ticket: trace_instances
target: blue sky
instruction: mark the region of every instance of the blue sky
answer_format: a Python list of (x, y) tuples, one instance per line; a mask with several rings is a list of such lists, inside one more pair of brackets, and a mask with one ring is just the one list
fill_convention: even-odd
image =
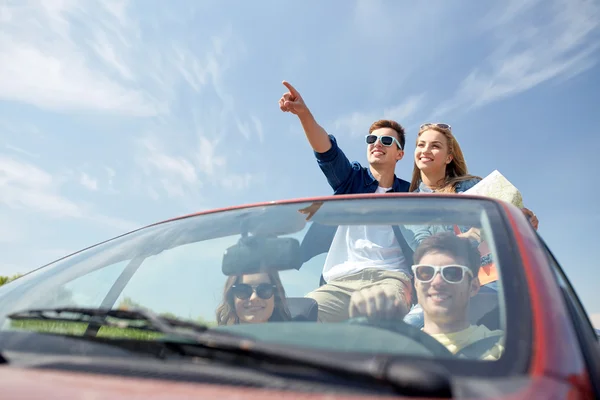
[(522, 191), (526, 205), (540, 218), (540, 231), (565, 268), (590, 313), (600, 314), (600, 299), (595, 295), (600, 274), (594, 265), (600, 213), (596, 206), (599, 190), (596, 159), (600, 148), (600, 127), (594, 115), (600, 103), (600, 4), (593, 0), (520, 0), (483, 2), (340, 0), (324, 2), (238, 1), (7, 1), (0, 6), (0, 274), (25, 272), (69, 252), (157, 220), (206, 209), (260, 201), (330, 194), (296, 118), (279, 111), (277, 101), (285, 89), (280, 83), (284, 78), (296, 86), (321, 124), (334, 135), (350, 158), (365, 162), (363, 136), (371, 122), (382, 117), (396, 119), (407, 128), (407, 157), (398, 164), (397, 174), (408, 180), (412, 169), (411, 152), (419, 123), (435, 120), (451, 123), (464, 151), (470, 172), (483, 177), (497, 168)]

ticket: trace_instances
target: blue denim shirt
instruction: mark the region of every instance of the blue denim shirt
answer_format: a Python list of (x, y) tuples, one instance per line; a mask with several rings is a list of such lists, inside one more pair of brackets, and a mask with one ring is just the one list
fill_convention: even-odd
[[(467, 191), (481, 181), (480, 177), (467, 180), (461, 181), (456, 184), (455, 189), (456, 193), (461, 193)], [(422, 182), (421, 182), (419, 186), (414, 192), (433, 193), (434, 191), (427, 186)]]
[[(314, 152), (319, 166), (324, 174), (333, 190), (335, 195), (344, 194), (352, 194), (375, 193), (379, 184), (372, 174), (369, 168), (364, 167), (356, 161), (351, 162), (339, 147), (335, 138), (333, 135), (329, 135), (331, 143), (331, 148), (323, 153)], [(394, 181), (391, 192), (409, 192), (410, 183), (394, 176)]]

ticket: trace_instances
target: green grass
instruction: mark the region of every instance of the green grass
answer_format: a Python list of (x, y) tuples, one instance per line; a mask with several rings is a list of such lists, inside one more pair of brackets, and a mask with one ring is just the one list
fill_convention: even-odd
[[(10, 325), (10, 329), (17, 330), (22, 330), (46, 333), (50, 333), (68, 335), (82, 336), (87, 328), (87, 323), (75, 322), (36, 321), (29, 321), (21, 320), (19, 321), (11, 321)], [(164, 336), (164, 334), (155, 332), (150, 332), (133, 328), (123, 328), (102, 326), (98, 332), (98, 337), (117, 338), (126, 338), (140, 340), (155, 340)]]

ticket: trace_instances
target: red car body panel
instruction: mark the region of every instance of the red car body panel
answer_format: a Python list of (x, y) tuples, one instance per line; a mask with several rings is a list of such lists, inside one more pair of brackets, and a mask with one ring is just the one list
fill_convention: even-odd
[(531, 376), (552, 376), (561, 378), (577, 386), (585, 393), (593, 393), (580, 348), (576, 346), (577, 340), (560, 291), (554, 280), (551, 269), (544, 265), (549, 262), (547, 257), (533, 235), (531, 228), (524, 220), (515, 218), (515, 210), (503, 204), (505, 210), (515, 236), (519, 252), (523, 260), (531, 300), (533, 319), (533, 356), (530, 371)]
[[(2, 388), (0, 399), (37, 400), (91, 400), (100, 399), (123, 400), (151, 399), (155, 400), (212, 399), (226, 400), (230, 399), (261, 400), (301, 399), (312, 400), (345, 400), (360, 399), (369, 400), (390, 399), (389, 395), (375, 396), (326, 393), (308, 393), (215, 385), (174, 382), (165, 380), (130, 378), (100, 375), (46, 371), (20, 370), (16, 368), (4, 368), (0, 374), (0, 384)], [(526, 389), (518, 393), (500, 398), (529, 400), (536, 399), (586, 399), (579, 390), (565, 382), (540, 377), (533, 379)]]
[[(590, 377), (565, 305), (543, 249), (538, 243), (535, 233), (518, 209), (501, 202), (497, 202), (504, 209), (523, 261), (532, 309), (533, 325), (533, 344), (532, 357), (528, 374), (530, 378), (528, 385), (516, 393), (498, 397), (497, 392), (489, 395), (494, 398), (515, 399), (594, 399)], [(121, 399), (203, 399), (279, 399), (283, 398), (306, 399), (351, 399), (359, 397), (345, 394), (322, 394), (254, 389), (235, 386), (210, 385), (101, 375), (20, 369), (6, 366), (0, 368), (0, 398), (15, 399), (92, 399), (100, 398)], [(206, 214), (242, 208), (294, 203), (339, 200), (343, 198), (377, 198), (382, 194), (330, 196), (260, 203), (205, 211), (164, 221), (160, 223)], [(394, 193), (385, 194), (386, 198), (397, 197), (419, 196), (418, 194)], [(479, 196), (426, 194), (426, 196), (453, 196), (463, 198), (483, 198)], [(363, 399), (389, 398), (389, 396), (373, 397), (361, 395)]]

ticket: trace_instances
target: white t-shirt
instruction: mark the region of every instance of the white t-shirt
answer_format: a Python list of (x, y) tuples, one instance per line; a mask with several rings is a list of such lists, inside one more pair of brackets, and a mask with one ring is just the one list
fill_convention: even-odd
[[(361, 271), (366, 268), (374, 268), (395, 271), (407, 270), (407, 263), (400, 246), (390, 225), (374, 226), (355, 225), (345, 226), (338, 227), (324, 264), (323, 277), (326, 282)], [(390, 188), (377, 187), (376, 193), (386, 193)]]

